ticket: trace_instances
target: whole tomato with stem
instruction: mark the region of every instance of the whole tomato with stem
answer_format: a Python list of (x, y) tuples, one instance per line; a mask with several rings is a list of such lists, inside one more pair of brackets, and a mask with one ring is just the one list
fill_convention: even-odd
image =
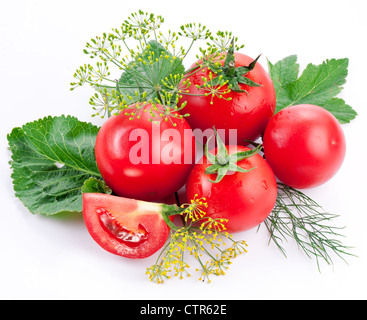
[(195, 161), (195, 139), (190, 126), (181, 115), (167, 107), (157, 104), (148, 104), (142, 105), (133, 105), (120, 114), (111, 116), (101, 127), (96, 139), (95, 152), (97, 164), (103, 179), (116, 195), (147, 201), (160, 201), (170, 196), (179, 190), (185, 183)]
[(270, 121), (266, 129), (263, 139), (264, 154), (278, 179), (291, 187), (301, 189), (317, 187), (323, 184), (332, 178), (340, 168), (344, 160), (346, 149), (346, 144), (344, 134), (341, 126), (337, 119), (327, 110), (319, 106), (307, 104), (286, 107), (278, 112)]
[[(183, 89), (180, 103), (187, 103), (184, 112), (190, 115), (187, 119), (193, 130), (198, 129), (203, 131), (213, 128), (226, 130), (226, 137), (230, 129), (237, 129), (237, 142), (241, 145), (249, 144), (244, 140), (254, 141), (263, 134), (267, 124), (274, 113), (276, 105), (276, 97), (273, 83), (269, 75), (257, 61), (259, 57), (255, 59), (241, 53), (234, 52), (233, 44), (227, 53), (209, 55), (206, 60), (200, 60), (192, 65), (182, 83)], [(225, 139), (225, 143), (229, 144), (229, 138)]]
[(243, 146), (225, 146), (217, 134), (217, 148), (209, 152), (207, 142), (205, 153), (202, 160), (195, 165), (189, 176), (186, 186), (186, 191), (188, 200), (193, 199), (197, 196), (204, 199), (207, 203), (206, 216), (215, 219), (222, 219), (226, 220), (225, 225), (228, 232), (237, 232), (247, 230), (257, 226), (265, 220), (271, 212), (275, 204), (277, 196), (277, 185), (275, 177), (271, 168), (259, 153), (261, 146), (253, 149)]

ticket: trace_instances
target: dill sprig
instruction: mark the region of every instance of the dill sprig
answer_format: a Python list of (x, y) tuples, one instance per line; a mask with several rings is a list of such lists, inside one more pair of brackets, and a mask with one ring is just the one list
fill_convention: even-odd
[[(225, 219), (214, 219), (206, 216), (205, 210), (207, 206), (205, 202), (205, 198), (199, 198), (195, 197), (190, 204), (185, 204), (181, 206), (182, 209), (181, 214), (184, 218), (184, 226), (171, 229), (171, 235), (169, 240), (159, 255), (155, 264), (148, 268), (146, 273), (149, 275), (149, 280), (159, 283), (163, 283), (166, 279), (170, 279), (172, 275), (181, 279), (185, 276), (190, 277), (190, 267), (186, 260), (191, 256), (198, 262), (198, 267), (194, 270), (200, 274), (199, 280), (204, 282), (206, 281), (210, 283), (212, 275), (224, 275), (233, 259), (246, 252), (247, 243), (243, 240), (235, 241), (229, 233), (225, 231)], [(228, 240), (230, 245), (225, 244)]]
[(340, 239), (343, 235), (339, 232), (345, 227), (335, 227), (332, 223), (338, 215), (325, 212), (321, 206), (308, 196), (302, 192), (286, 185), (282, 183), (278, 183), (278, 194), (275, 206), (272, 212), (264, 223), (269, 231), (271, 240), (275, 243), (286, 257), (286, 252), (281, 243), (289, 238), (293, 238), (301, 250), (310, 258), (315, 257), (319, 271), (320, 269), (320, 260), (324, 260), (329, 265), (333, 265), (333, 260), (331, 253), (336, 255), (343, 260), (345, 255), (353, 256), (349, 251), (352, 247), (345, 246)]
[[(199, 47), (199, 51), (203, 54), (197, 58), (206, 62), (195, 67), (194, 73), (204, 68), (218, 70), (218, 56), (232, 46), (238, 49), (244, 47), (236, 45), (237, 38), (227, 31), (218, 31), (213, 37), (211, 31), (203, 24), (189, 23), (181, 26), (178, 32), (169, 30), (164, 34), (160, 29), (165, 20), (161, 16), (147, 13), (139, 10), (123, 21), (120, 28), (114, 28), (109, 32), (105, 32), (100, 36), (96, 36), (86, 43), (84, 51), (91, 59), (97, 60), (96, 65), (84, 64), (75, 71), (74, 75), (75, 81), (70, 83), (71, 90), (84, 85), (91, 85), (96, 90), (89, 102), (98, 115), (103, 116), (121, 112), (135, 104), (152, 104), (169, 105), (174, 115), (178, 102), (182, 95), (188, 94), (187, 89), (190, 85), (188, 78), (193, 70), (186, 71), (182, 62), (198, 41), (203, 42), (206, 48)], [(223, 81), (211, 85), (211, 79), (206, 80), (206, 95), (212, 94), (221, 98), (230, 91), (223, 88), (227, 83)]]

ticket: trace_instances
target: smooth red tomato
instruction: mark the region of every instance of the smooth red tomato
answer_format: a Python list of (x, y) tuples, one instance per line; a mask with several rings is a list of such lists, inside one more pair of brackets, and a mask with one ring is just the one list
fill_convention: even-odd
[[(202, 95), (210, 92), (204, 88), (197, 88), (197, 85), (202, 86), (204, 82), (202, 78), (209, 79), (210, 72), (207, 68), (203, 68), (189, 77), (190, 85), (188, 89), (188, 95), (183, 94), (180, 103), (187, 102), (187, 104), (182, 111), (191, 115), (187, 119), (193, 130), (198, 129), (204, 130), (215, 127), (217, 129), (225, 129), (226, 137), (225, 143), (245, 145), (248, 144), (243, 140), (249, 140), (254, 141), (262, 135), (270, 118), (274, 114), (276, 103), (276, 99), (274, 87), (271, 78), (261, 65), (257, 62), (253, 70), (247, 73), (246, 77), (260, 85), (259, 87), (253, 87), (243, 84), (239, 84), (239, 88), (248, 92), (238, 92), (232, 91), (224, 95), (225, 98), (231, 98), (231, 100), (221, 99), (217, 95), (213, 97), (210, 93), (207, 97)], [(254, 60), (250, 57), (240, 53), (234, 53), (235, 57), (235, 67), (243, 66), (247, 66)], [(237, 143), (230, 143), (228, 139), (230, 129), (237, 129)], [(228, 90), (228, 86), (224, 85), (219, 91)], [(200, 61), (192, 65), (192, 68), (203, 62)], [(219, 61), (223, 65), (224, 59)]]
[(341, 126), (335, 117), (328, 111), (318, 106), (305, 104), (285, 108), (276, 114), (270, 121), (266, 129), (263, 140), (263, 144), (265, 157), (279, 180), (292, 187), (300, 189), (316, 187), (326, 182), (334, 176), (341, 166), (345, 157), (346, 145), (344, 134)]
[[(161, 118), (157, 113), (164, 113), (163, 108), (159, 106), (153, 111), (156, 121), (152, 121), (152, 105), (146, 105), (144, 111), (140, 109), (140, 115), (131, 120), (129, 116), (124, 113), (110, 117), (102, 126), (97, 136), (95, 148), (95, 154), (98, 167), (105, 182), (111, 188), (115, 194), (125, 197), (149, 201), (158, 201), (169, 197), (183, 186), (190, 171), (195, 161), (195, 140), (191, 129), (186, 120), (172, 117)], [(124, 112), (138, 112), (133, 109), (129, 109)]]
[[(198, 163), (194, 167), (189, 176), (186, 187), (188, 200), (193, 199), (197, 193), (200, 198), (205, 197), (208, 205), (206, 216), (210, 217), (214, 219), (219, 218), (228, 219), (226, 226), (228, 232), (235, 232), (247, 230), (257, 226), (266, 219), (274, 207), (277, 195), (277, 187), (276, 180), (271, 168), (267, 163), (258, 153), (237, 163), (238, 166), (247, 170), (255, 168), (248, 172), (236, 172), (227, 174), (219, 183), (212, 183), (216, 178), (216, 174), (206, 174), (205, 170), (211, 165), (205, 157)], [(250, 150), (249, 148), (241, 146), (227, 146), (229, 156), (234, 153)], [(216, 150), (210, 152), (215, 155)]]
[(109, 195), (96, 193), (83, 193), (83, 215), (88, 230), (93, 239), (104, 249), (111, 253), (124, 257), (138, 259), (147, 257), (153, 254), (161, 248), (167, 240), (170, 230), (162, 216), (164, 205)]

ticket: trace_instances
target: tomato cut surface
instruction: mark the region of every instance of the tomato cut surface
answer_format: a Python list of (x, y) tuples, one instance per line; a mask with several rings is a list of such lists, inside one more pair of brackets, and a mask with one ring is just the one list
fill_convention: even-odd
[(104, 249), (111, 253), (124, 257), (138, 259), (147, 257), (153, 254), (161, 248), (167, 240), (170, 230), (162, 217), (163, 208), (162, 204), (141, 201), (104, 194), (94, 193), (83, 193), (83, 215), (88, 230), (93, 239)]

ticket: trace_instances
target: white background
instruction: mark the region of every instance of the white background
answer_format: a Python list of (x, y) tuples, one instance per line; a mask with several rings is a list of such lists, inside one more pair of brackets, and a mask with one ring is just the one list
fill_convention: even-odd
[[(363, 1), (245, 1), (150, 1), (74, 0), (54, 1), (38, 0), (8, 1), (0, 0), (0, 102), (1, 106), (0, 145), (1, 166), (0, 255), (0, 298), (5, 299), (367, 299), (367, 235), (366, 228), (367, 216), (366, 201), (367, 197), (366, 142), (367, 127), (366, 68), (366, 52), (367, 26)], [(333, 267), (322, 264), (320, 273), (314, 260), (305, 257), (291, 242), (288, 246), (288, 259), (273, 245), (268, 245), (266, 228), (236, 234), (236, 238), (246, 240), (249, 246), (247, 254), (237, 259), (224, 277), (213, 278), (212, 284), (202, 284), (194, 271), (192, 277), (184, 280), (172, 279), (160, 286), (150, 282), (144, 272), (147, 267), (154, 263), (156, 256), (140, 261), (129, 260), (109, 254), (98, 247), (90, 237), (80, 215), (47, 217), (30, 214), (14, 195), (9, 167), (10, 153), (7, 149), (6, 135), (15, 127), (48, 115), (68, 114), (99, 125), (99, 120), (90, 118), (92, 111), (88, 102), (93, 90), (86, 86), (70, 93), (69, 86), (76, 67), (91, 61), (82, 51), (86, 42), (95, 36), (119, 26), (128, 15), (139, 9), (161, 15), (165, 18), (165, 27), (178, 30), (179, 26), (188, 22), (202, 22), (212, 30), (232, 30), (246, 45), (242, 52), (254, 57), (262, 53), (261, 64), (266, 65), (266, 57), (273, 62), (292, 54), (297, 54), (302, 70), (309, 61), (317, 65), (327, 58), (350, 58), (348, 79), (341, 96), (360, 114), (351, 124), (343, 126), (347, 141), (348, 151), (343, 167), (333, 179), (321, 187), (305, 191), (327, 210), (340, 215), (335, 225), (346, 226), (344, 243), (353, 247), (358, 258), (348, 258), (348, 264), (335, 257)]]

